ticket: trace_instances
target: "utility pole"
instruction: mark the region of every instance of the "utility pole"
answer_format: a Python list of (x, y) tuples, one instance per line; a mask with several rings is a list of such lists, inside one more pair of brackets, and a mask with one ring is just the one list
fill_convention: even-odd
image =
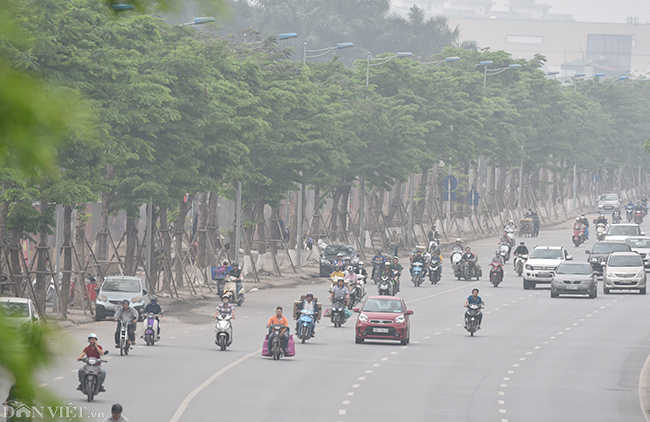
[[(239, 181), (237, 187), (236, 221), (235, 244), (235, 261), (239, 262), (239, 256), (241, 244), (241, 224), (242, 202), (242, 183), (243, 182)], [(240, 269), (242, 266), (240, 263)]]
[(577, 165), (578, 164), (574, 163), (573, 170), (573, 206), (574, 210), (578, 210), (577, 201)]
[(152, 215), (153, 213), (152, 208), (152, 197), (148, 205), (147, 216), (147, 227), (146, 231), (147, 235), (146, 242), (147, 248), (146, 267), (148, 290), (150, 292), (152, 291), (151, 272), (151, 261), (154, 253), (154, 249), (152, 246), (152, 232), (153, 226)]
[[(447, 232), (448, 234), (451, 229), (450, 217), (451, 211), (451, 198), (452, 194), (451, 187), (451, 178), (448, 178), (448, 194), (447, 215), (446, 217), (447, 221)], [(451, 156), (450, 159), (448, 175), (450, 176), (452, 175)]]
[(519, 174), (519, 182), (518, 203), (518, 217), (520, 221), (522, 218), (522, 212), (523, 204), (522, 200), (523, 186), (523, 144), (521, 147), (522, 155)]
[(408, 223), (408, 237), (407, 237), (410, 247), (414, 244), (412, 239), (413, 229), (413, 220), (414, 206), (413, 202), (414, 198), (414, 174), (411, 172), (409, 182), (409, 200)]
[(301, 264), (301, 257), (302, 235), (302, 218), (303, 196), (303, 189), (304, 185), (302, 181), (303, 172), (301, 170), (299, 173), (301, 179), (300, 186), (298, 202), (298, 210), (297, 233), (296, 258), (297, 261), (296, 268), (300, 268)]
[(360, 211), (360, 229), (361, 249), (364, 249), (365, 245), (365, 176), (361, 176), (360, 185), (361, 192)]

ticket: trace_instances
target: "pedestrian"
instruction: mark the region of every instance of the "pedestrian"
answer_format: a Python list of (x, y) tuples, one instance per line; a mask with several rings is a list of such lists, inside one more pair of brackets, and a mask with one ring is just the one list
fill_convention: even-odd
[(118, 403), (112, 405), (111, 412), (112, 416), (105, 419), (104, 422), (128, 422), (127, 418), (121, 416), (123, 410), (122, 406)]
[(393, 230), (393, 232), (389, 239), (389, 246), (392, 250), (392, 256), (397, 256), (398, 254), (398, 249), (400, 242), (400, 240), (396, 230)]

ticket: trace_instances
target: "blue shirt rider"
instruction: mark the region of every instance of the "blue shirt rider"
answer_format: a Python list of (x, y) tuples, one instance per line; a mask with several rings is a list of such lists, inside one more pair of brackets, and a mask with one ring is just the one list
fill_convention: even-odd
[[(472, 304), (474, 304), (479, 305), (483, 309), (484, 303), (479, 295), (478, 297), (479, 290), (478, 289), (474, 289), (473, 288), (472, 293), (473, 294), (468, 297), (464, 306), (467, 307)], [(478, 314), (479, 320), (479, 328), (480, 328), (482, 320), (483, 313), (482, 312)]]

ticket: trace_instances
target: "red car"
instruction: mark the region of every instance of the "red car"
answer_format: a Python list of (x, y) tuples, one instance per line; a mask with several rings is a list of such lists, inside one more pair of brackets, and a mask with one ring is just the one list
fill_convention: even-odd
[(360, 313), (355, 326), (355, 339), (356, 343), (363, 343), (365, 339), (382, 340), (398, 340), (404, 345), (408, 344), (410, 340), (410, 318), (409, 316), (413, 314), (413, 310), (407, 310), (405, 302), (401, 297), (391, 296), (371, 296), (366, 299), (361, 308), (355, 308), (354, 311)]

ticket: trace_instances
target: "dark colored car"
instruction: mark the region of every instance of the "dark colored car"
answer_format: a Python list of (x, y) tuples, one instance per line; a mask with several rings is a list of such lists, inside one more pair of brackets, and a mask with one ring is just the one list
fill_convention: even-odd
[(597, 276), (593, 271), (591, 265), (586, 263), (564, 262), (558, 266), (554, 274), (551, 283), (551, 297), (556, 298), (561, 294), (585, 294), (592, 298), (597, 297)]
[(356, 266), (359, 257), (355, 247), (348, 245), (328, 245), (320, 256), (320, 262), (319, 271), (321, 277), (329, 277), (333, 271), (332, 264), (337, 258), (338, 253), (342, 253), (343, 259), (350, 258), (352, 266)]
[(397, 340), (404, 345), (408, 344), (410, 340), (410, 317), (413, 313), (413, 310), (408, 310), (404, 301), (401, 297), (391, 296), (371, 296), (366, 299), (361, 308), (355, 308), (354, 311), (359, 312), (359, 316), (356, 322), (355, 329), (355, 343), (363, 343), (365, 339), (382, 340)]
[(585, 250), (585, 253), (589, 255), (587, 260), (591, 266), (593, 271), (602, 277), (603, 271), (603, 266), (607, 260), (611, 252), (620, 251), (631, 251), (630, 246), (624, 242), (620, 241), (606, 241), (597, 242), (591, 250)]

